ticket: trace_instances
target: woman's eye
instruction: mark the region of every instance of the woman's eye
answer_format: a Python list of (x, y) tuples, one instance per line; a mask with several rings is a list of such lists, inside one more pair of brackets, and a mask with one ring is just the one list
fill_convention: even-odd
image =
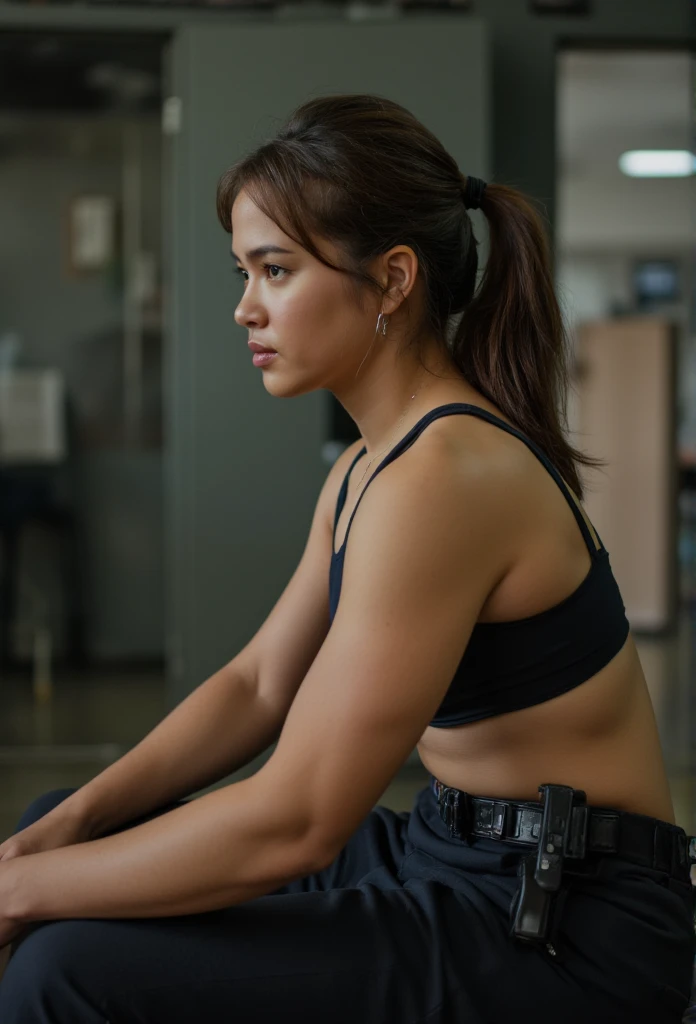
[[(284, 274), (288, 272), (277, 265), (269, 264), (263, 264), (264, 268), (269, 271), (273, 270), (277, 270)], [(280, 278), (276, 276), (272, 276), (270, 280), (279, 280)]]
[[(288, 271), (278, 265), (270, 264), (262, 264), (263, 268), (268, 271), (275, 270), (281, 271), (283, 275), (289, 273)], [(236, 274), (242, 275), (244, 281), (248, 280), (247, 271), (239, 267), (235, 267)], [(280, 277), (271, 275), (270, 280), (274, 281), (283, 279)]]

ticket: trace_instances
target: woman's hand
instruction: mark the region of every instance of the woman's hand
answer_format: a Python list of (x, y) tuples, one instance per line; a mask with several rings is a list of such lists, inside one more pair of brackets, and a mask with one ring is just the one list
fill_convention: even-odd
[(12, 883), (11, 876), (13, 866), (10, 862), (22, 856), (85, 842), (92, 838), (90, 825), (86, 821), (60, 813), (60, 807), (56, 807), (55, 812), (50, 812), (19, 832), (11, 836), (0, 845), (0, 950), (15, 940), (29, 928), (30, 924), (8, 917), (4, 908), (6, 902), (2, 895)]
[(60, 813), (60, 805), (53, 810), (19, 832), (14, 834), (0, 844), (0, 863), (28, 854), (36, 853), (85, 842), (93, 838), (91, 826), (84, 820), (78, 817)]

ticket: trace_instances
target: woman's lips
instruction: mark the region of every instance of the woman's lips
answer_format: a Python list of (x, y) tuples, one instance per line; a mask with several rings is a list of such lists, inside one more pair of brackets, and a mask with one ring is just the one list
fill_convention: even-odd
[(262, 351), (254, 353), (252, 361), (254, 366), (263, 366), (272, 361), (276, 357), (278, 353), (274, 351)]

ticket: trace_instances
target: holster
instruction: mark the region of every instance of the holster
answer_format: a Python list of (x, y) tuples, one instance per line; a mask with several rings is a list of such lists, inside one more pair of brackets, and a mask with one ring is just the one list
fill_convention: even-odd
[(511, 936), (519, 942), (547, 946), (555, 939), (567, 893), (562, 887), (563, 860), (568, 856), (578, 859), (584, 858), (586, 850), (588, 817), (585, 792), (566, 786), (546, 784), (538, 788), (543, 802), (543, 814), (539, 839), (536, 851), (522, 858), (518, 870), (519, 883), (511, 908)]

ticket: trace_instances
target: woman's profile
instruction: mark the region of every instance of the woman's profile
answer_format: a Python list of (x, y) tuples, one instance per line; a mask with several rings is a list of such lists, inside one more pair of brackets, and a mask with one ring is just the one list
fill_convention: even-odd
[[(80, 789), (52, 790), (33, 802), (0, 850), (0, 946), (13, 945), (0, 989), (1, 1024), (208, 1024), (289, 1021), (305, 1024), (588, 1024), (678, 1024), (688, 1003), (695, 947), (688, 836), (676, 823), (653, 708), (607, 549), (583, 509), (581, 470), (598, 464), (569, 443), (565, 411), (568, 351), (542, 219), (521, 191), (470, 175), (406, 108), (381, 96), (321, 96), (298, 107), (278, 133), (223, 174), (216, 208), (243, 283), (236, 313), (269, 397), (290, 399), (326, 388), (354, 419), (361, 437), (338, 457), (321, 489), (301, 561), (270, 615), (244, 650), (200, 686), (125, 756)], [(415, 746), (431, 778), (407, 813), (377, 803)], [(253, 776), (193, 799), (185, 798), (247, 764), (276, 741), (274, 752)], [(471, 210), (480, 209), (488, 224), (490, 251), (481, 279)]]

